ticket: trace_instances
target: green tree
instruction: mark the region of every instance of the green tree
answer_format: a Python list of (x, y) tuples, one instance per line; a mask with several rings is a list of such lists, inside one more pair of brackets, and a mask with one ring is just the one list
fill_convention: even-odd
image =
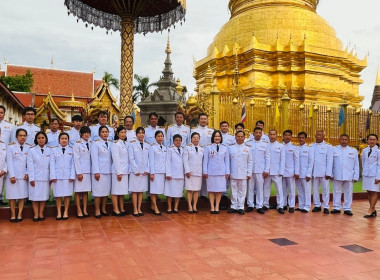
[(0, 77), (0, 80), (12, 91), (26, 92), (30, 92), (32, 87), (34, 83), (33, 74), (29, 71), (31, 70), (27, 70), (25, 75), (7, 76)]
[(120, 83), (118, 79), (113, 76), (113, 74), (109, 73), (106, 70), (102, 79), (110, 88), (112, 86), (118, 90), (120, 90)]
[(151, 87), (157, 86), (157, 83), (150, 83), (149, 77), (147, 76), (140, 76), (136, 74), (133, 76), (137, 83), (137, 85), (133, 86), (134, 93), (133, 96), (133, 102), (136, 102), (138, 98), (142, 98), (140, 99), (143, 100), (147, 98), (151, 93), (149, 90)]

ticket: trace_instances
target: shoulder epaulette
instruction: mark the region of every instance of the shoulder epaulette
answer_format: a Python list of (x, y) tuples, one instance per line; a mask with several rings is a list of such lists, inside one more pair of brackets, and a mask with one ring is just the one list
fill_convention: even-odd
[(9, 146), (17, 144), (14, 142), (12, 142), (8, 144)]
[(228, 145), (231, 146), (235, 145), (235, 143), (231, 143), (231, 144)]
[(207, 146), (211, 146), (213, 144), (211, 143), (209, 144), (207, 144)]
[(59, 146), (52, 146), (46, 145), (47, 147), (52, 149), (53, 148), (57, 148)]
[(148, 143), (146, 144), (150, 145), (150, 143), (146, 141), (143, 142)]
[(149, 144), (152, 146), (153, 146), (157, 143), (151, 143), (153, 144)]
[(252, 146), (246, 143), (244, 143), (246, 146), (250, 147)]
[(31, 146), (32, 147), (34, 147), (34, 145), (27, 143), (24, 144)]
[(200, 145), (199, 146), (203, 148), (205, 146)]
[(97, 126), (97, 124), (93, 124), (90, 126)]
[(22, 123), (21, 123), (16, 126), (22, 126), (24, 124)]
[(136, 142), (136, 140), (132, 140), (132, 141), (129, 142), (132, 143)]
[(168, 126), (168, 128), (174, 126), (174, 124), (172, 124)]
[(92, 140), (88, 140), (89, 143), (92, 143)]
[(188, 145), (187, 143), (187, 146), (191, 146), (192, 144), (193, 143), (189, 143)]
[(76, 143), (81, 143), (81, 140), (77, 140)]
[(5, 143), (1, 140), (0, 138), (0, 143)]
[(175, 146), (173, 145), (172, 145), (168, 148), (173, 148)]
[(115, 140), (114, 143), (118, 143), (119, 142), (119, 138), (118, 140)]
[(95, 139), (95, 142), (99, 142), (100, 140), (101, 139), (97, 139), (96, 141)]
[(189, 128), (194, 129), (198, 128), (196, 126), (194, 127), (194, 126)]
[(151, 125), (147, 125), (143, 128), (147, 128)]
[(227, 146), (223, 143), (220, 143), (220, 145), (225, 146)]
[(191, 127), (185, 124), (182, 124), (186, 127)]
[(111, 140), (107, 139), (108, 142), (113, 142), (113, 140)]

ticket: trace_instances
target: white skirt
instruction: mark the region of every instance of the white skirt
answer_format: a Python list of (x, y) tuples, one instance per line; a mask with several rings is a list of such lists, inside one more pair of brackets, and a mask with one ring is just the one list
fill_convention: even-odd
[(74, 192), (87, 192), (91, 191), (92, 187), (91, 187), (92, 185), (91, 174), (87, 173), (88, 174), (83, 174), (82, 173), (83, 177), (82, 181), (80, 181), (76, 178), (75, 182), (74, 183)]
[(6, 178), (5, 182), (6, 192), (6, 198), (9, 199), (23, 199), (28, 197), (28, 181), (23, 179), (16, 179), (16, 183), (14, 184), (13, 185), (10, 181), (10, 178)]
[(151, 181), (149, 178), (150, 188), (150, 194), (162, 194), (164, 193), (165, 183), (165, 174), (160, 173), (158, 174), (154, 174), (154, 181)]
[(120, 182), (117, 178), (117, 174), (112, 174), (112, 183), (111, 194), (114, 195), (126, 195), (128, 194), (129, 180), (129, 175), (127, 174), (123, 174)]
[(164, 195), (170, 197), (179, 198), (183, 196), (184, 183), (184, 179), (172, 179), (170, 180), (166, 180), (165, 183)]
[(144, 176), (141, 174), (138, 176), (137, 176), (133, 173), (130, 174), (129, 183), (129, 192), (146, 192), (148, 189), (148, 180), (149, 176), (148, 175)]
[(56, 183), (52, 183), (54, 197), (63, 197), (72, 196), (73, 194), (73, 190), (74, 186), (73, 182), (70, 182), (69, 179), (57, 179), (57, 181)]
[(201, 190), (202, 182), (202, 176), (195, 176), (191, 175), (190, 178), (187, 178), (185, 175), (185, 189), (191, 191), (199, 191)]
[(32, 187), (29, 182), (29, 189), (28, 187), (29, 195), (29, 200), (34, 201), (46, 201), (49, 199), (50, 193), (50, 182), (48, 181), (34, 181), (36, 186)]
[(225, 175), (208, 175), (207, 182), (207, 191), (210, 192), (226, 192), (226, 179)]
[(379, 192), (379, 184), (375, 184), (375, 180), (376, 178), (374, 175), (373, 177), (363, 176), (362, 187), (363, 190), (378, 192)]
[(111, 175), (113, 174), (100, 174), (100, 178), (99, 181), (96, 180), (93, 174), (92, 177), (92, 196), (95, 197), (104, 197), (109, 195), (110, 194), (111, 186)]

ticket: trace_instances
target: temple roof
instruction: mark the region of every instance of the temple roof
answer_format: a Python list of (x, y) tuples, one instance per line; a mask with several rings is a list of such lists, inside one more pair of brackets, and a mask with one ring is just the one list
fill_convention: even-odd
[(22, 109), (25, 107), (21, 100), (10, 90), (9, 89), (0, 79), (0, 92), (9, 98), (14, 102)]

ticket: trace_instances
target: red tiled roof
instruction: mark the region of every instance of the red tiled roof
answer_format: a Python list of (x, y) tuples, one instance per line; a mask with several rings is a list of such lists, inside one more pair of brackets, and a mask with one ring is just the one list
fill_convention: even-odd
[(94, 80), (94, 92), (96, 92), (98, 88), (103, 82), (102, 80)]
[(1, 71), (0, 69), (0, 77), (5, 76), (5, 71)]
[(32, 88), (32, 92), (47, 94), (49, 91), (54, 95), (71, 96), (73, 92), (75, 97), (90, 97), (94, 91), (94, 80), (93, 73), (78, 72), (72, 71), (43, 68), (25, 66), (7, 65), (7, 76), (24, 75), (28, 69), (33, 74), (34, 84)]
[(29, 93), (23, 93), (17, 92), (13, 92), (18, 99), (24, 106), (24, 107), (28, 107), (31, 106), (32, 102), (32, 95)]

